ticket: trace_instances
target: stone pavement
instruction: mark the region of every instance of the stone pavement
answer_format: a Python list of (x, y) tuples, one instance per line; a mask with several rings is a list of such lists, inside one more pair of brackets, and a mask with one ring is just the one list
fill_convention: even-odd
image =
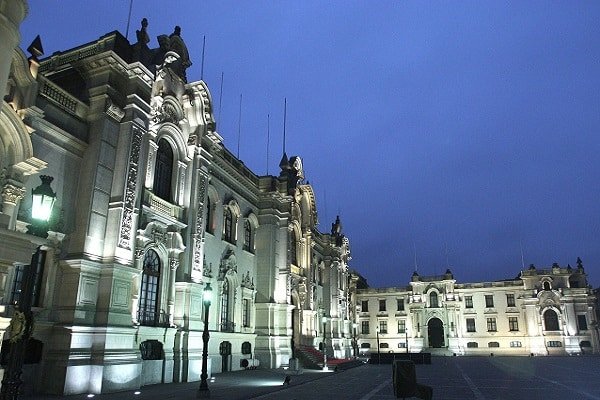
[[(561, 399), (600, 400), (600, 356), (571, 357), (432, 357), (432, 365), (416, 365), (417, 382), (434, 387), (433, 398), (437, 400), (556, 400)], [(323, 373), (319, 371), (306, 370), (300, 375), (291, 375), (290, 385), (283, 385), (287, 370), (264, 370), (244, 371), (216, 374), (214, 381), (209, 383), (212, 399), (225, 400), (320, 400), (394, 400), (391, 378), (391, 365), (364, 365), (344, 371)], [(144, 386), (137, 395), (132, 391), (94, 396), (94, 400), (157, 399), (195, 399), (199, 382)], [(57, 400), (58, 396), (20, 397), (29, 400)], [(64, 396), (68, 399), (86, 399), (86, 395)]]
[[(311, 370), (304, 370), (297, 374), (281, 369), (274, 370), (258, 369), (215, 374), (208, 382), (210, 392), (210, 399), (223, 400), (248, 400), (266, 394), (289, 389), (336, 373), (332, 371), (326, 372)], [(189, 383), (181, 383), (161, 384), (144, 386), (137, 391), (133, 390), (114, 393), (94, 395), (93, 400), (130, 400), (159, 399), (163, 400), (172, 399), (195, 399), (200, 382), (191, 382)], [(88, 398), (86, 394), (62, 396), (45, 395), (19, 396), (24, 400), (50, 400), (65, 399), (76, 400)], [(285, 376), (290, 376), (290, 385), (284, 385)]]

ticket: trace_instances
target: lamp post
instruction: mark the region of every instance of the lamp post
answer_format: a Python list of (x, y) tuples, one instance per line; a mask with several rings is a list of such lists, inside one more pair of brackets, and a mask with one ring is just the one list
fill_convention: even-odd
[(210, 287), (210, 283), (207, 283), (204, 289), (203, 295), (204, 313), (204, 329), (202, 337), (203, 341), (202, 361), (201, 380), (199, 388), (197, 392), (197, 398), (206, 398), (210, 397), (210, 391), (207, 384), (207, 380), (208, 376), (207, 371), (208, 345), (210, 335), (209, 334), (209, 310), (212, 298), (212, 288)]
[(56, 198), (56, 194), (52, 189), (50, 185), (54, 178), (51, 176), (45, 175), (41, 175), (40, 178), (42, 182), (39, 186), (32, 190), (32, 223), (28, 228), (28, 232), (37, 236), (46, 237), (48, 230), (48, 224)]
[(323, 349), (324, 359), (323, 370), (326, 371), (328, 370), (327, 363), (327, 358), (326, 339), (326, 327), (327, 317), (323, 315), (322, 319), (323, 327)]
[(353, 327), (353, 334), (354, 344), (353, 348), (354, 352), (354, 357), (356, 358), (358, 355), (358, 350), (357, 333), (357, 329), (358, 325), (355, 321), (352, 325)]
[(380, 350), (379, 335), (380, 329), (379, 324), (376, 328), (376, 334), (377, 346), (378, 364), (382, 363), (381, 362), (380, 354)]

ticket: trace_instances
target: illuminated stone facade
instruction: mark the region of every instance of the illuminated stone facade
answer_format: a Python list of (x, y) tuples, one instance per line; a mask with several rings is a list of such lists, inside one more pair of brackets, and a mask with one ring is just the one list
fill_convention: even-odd
[[(279, 176), (257, 176), (226, 148), (216, 128), (210, 91), (203, 81), (187, 83), (186, 69), (190, 64), (186, 47), (177, 28), (172, 34), (159, 36), (160, 49), (150, 49), (145, 25), (137, 31), (137, 43), (130, 43), (116, 31), (79, 47), (42, 58), (33, 46), (31, 58), (16, 47), (18, 22), (11, 31), (0, 30), (2, 46), (2, 86), (7, 88), (0, 121), (0, 160), (2, 164), (2, 211), (0, 215), (0, 297), (3, 303), (0, 326), (4, 341), (12, 334), (6, 330), (18, 296), (20, 274), (38, 245), (46, 251), (40, 306), (36, 308), (34, 338), (44, 344), (38, 360), (24, 368), (25, 390), (61, 394), (98, 393), (137, 388), (145, 384), (192, 381), (200, 379), (203, 319), (202, 292), (209, 282), (214, 294), (209, 316), (209, 363), (211, 372), (242, 369), (246, 362), (269, 369), (288, 365), (296, 346), (319, 346), (325, 332), (327, 352), (340, 358), (352, 354), (348, 278), (349, 243), (342, 233), (339, 218), (325, 234), (318, 229), (314, 188), (305, 181), (301, 158), (282, 156)], [(52, 187), (58, 195), (46, 238), (27, 234), (31, 204), (31, 189), (39, 185), (38, 172), (53, 176)], [(23, 7), (20, 18), (25, 16), (25, 2), (12, 2)]]
[(510, 355), (549, 355), (595, 353), (599, 352), (595, 296), (588, 285), (582, 262), (578, 259), (576, 268), (562, 268), (555, 264), (550, 269), (538, 269), (532, 266), (521, 272), (518, 278), (502, 281), (458, 284), (450, 271), (441, 276), (421, 276), (414, 272), (409, 286), (358, 290), (356, 300), (359, 352), (363, 354), (376, 353), (378, 346), (381, 353), (428, 352), (449, 355), (487, 355), (491, 353)]

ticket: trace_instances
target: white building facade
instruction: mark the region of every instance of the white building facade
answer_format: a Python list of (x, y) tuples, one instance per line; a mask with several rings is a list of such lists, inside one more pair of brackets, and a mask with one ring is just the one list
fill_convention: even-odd
[[(282, 156), (279, 176), (258, 176), (227, 150), (216, 128), (211, 95), (204, 81), (188, 83), (185, 69), (191, 64), (178, 28), (171, 35), (159, 35), (159, 49), (148, 48), (149, 37), (143, 22), (134, 44), (115, 31), (92, 42), (42, 59), (40, 42), (31, 44), (29, 58), (18, 46), (18, 26), (28, 10), (25, 2), (0, 0), (2, 16), (0, 30), (0, 87), (6, 88), (0, 121), (0, 148), (2, 204), (0, 216), (0, 328), (4, 349), (15, 333), (7, 328), (17, 306), (23, 269), (39, 245), (46, 255), (38, 289), (40, 303), (34, 309), (35, 323), (32, 338), (37, 347), (23, 371), (27, 391), (59, 394), (98, 393), (137, 388), (146, 384), (200, 380), (204, 289), (210, 284), (214, 296), (209, 311), (209, 365), (212, 372), (238, 370), (249, 364), (273, 369), (289, 364), (296, 348), (325, 346), (329, 354), (344, 358), (352, 353), (352, 326), (348, 282), (349, 243), (342, 233), (339, 217), (326, 234), (319, 230), (313, 187), (305, 182), (301, 158)], [(51, 176), (56, 201), (46, 234), (31, 234), (31, 190), (40, 184), (40, 174)]]
[(538, 269), (533, 266), (521, 272), (518, 278), (511, 280), (458, 284), (450, 271), (440, 276), (420, 276), (415, 272), (408, 287), (376, 289), (358, 289), (356, 296), (356, 320), (358, 345), (360, 354), (385, 353), (422, 352), (450, 355), (488, 355), (493, 354), (516, 355), (546, 355), (598, 353), (598, 326), (596, 318), (596, 298), (588, 283), (581, 260), (577, 259), (577, 268), (562, 268), (555, 264), (550, 269)]

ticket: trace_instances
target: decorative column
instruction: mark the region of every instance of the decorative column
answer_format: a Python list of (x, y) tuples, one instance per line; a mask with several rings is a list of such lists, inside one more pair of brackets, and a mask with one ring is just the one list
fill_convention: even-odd
[(8, 217), (7, 226), (6, 226), (8, 230), (14, 230), (16, 225), (18, 209), (18, 205), (24, 197), (25, 193), (25, 189), (14, 185), (7, 182), (4, 186), (1, 193), (2, 197), (2, 212)]
[(175, 292), (176, 272), (179, 265), (179, 260), (171, 257), (170, 262), (170, 270), (168, 298), (168, 312), (169, 326), (174, 326), (175, 298)]

